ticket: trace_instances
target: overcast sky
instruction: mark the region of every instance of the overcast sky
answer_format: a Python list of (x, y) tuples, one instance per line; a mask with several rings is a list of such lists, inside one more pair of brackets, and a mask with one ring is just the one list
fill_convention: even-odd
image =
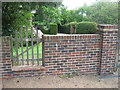
[[(91, 5), (93, 3), (97, 1), (95, 0), (63, 0), (63, 2), (62, 3), (69, 8), (68, 9), (68, 10), (75, 9), (76, 9), (82, 6), (86, 3), (87, 5)], [(118, 1), (116, 0), (111, 0), (112, 1)], [(108, 1), (110, 1), (110, 0), (105, 0)], [(96, 0), (98, 1), (100, 0)], [(104, 1), (106, 1), (104, 0), (102, 0)]]

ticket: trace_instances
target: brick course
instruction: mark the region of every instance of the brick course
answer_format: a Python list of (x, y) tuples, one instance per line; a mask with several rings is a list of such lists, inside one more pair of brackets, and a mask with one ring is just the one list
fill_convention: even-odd
[[(45, 44), (45, 48), (50, 48), (47, 50), (45, 50), (45, 62), (48, 66), (48, 69), (50, 65), (54, 67), (55, 70), (59, 70), (59, 73), (66, 73), (70, 72), (71, 73), (76, 70), (83, 74), (98, 74), (99, 69), (99, 65), (100, 57), (99, 58), (100, 51), (100, 42), (101, 38), (99, 34), (94, 34), (86, 35), (82, 34), (84, 35), (80, 35), (62, 36), (44, 36)], [(67, 70), (67, 72), (61, 72), (65, 70)], [(51, 63), (55, 63), (52, 65), (51, 64)], [(47, 58), (47, 62), (46, 60)], [(47, 69), (47, 66), (46, 67)]]
[[(102, 46), (102, 50), (101, 55), (102, 53), (101, 62), (101, 74), (106, 74), (111, 73), (112, 74), (113, 73), (115, 69), (114, 69), (116, 57), (117, 42), (117, 35), (118, 29), (115, 29), (119, 27), (118, 26), (114, 26), (102, 25), (101, 33), (102, 37), (102, 43), (103, 41)], [(98, 26), (101, 27), (101, 25)]]
[(75, 71), (77, 71), (82, 74), (95, 74), (95, 75), (100, 73), (101, 74), (110, 74), (114, 72), (114, 68), (116, 51), (117, 31), (117, 26), (105, 25), (100, 25), (98, 26), (100, 29), (100, 34), (82, 34), (66, 35), (62, 36), (50, 35), (46, 35), (42, 38), (44, 38), (44, 62), (45, 66), (29, 67), (29, 68), (25, 70), (21, 70), (13, 71), (11, 55), (11, 48), (10, 44), (11, 40), (10, 37), (2, 37), (1, 40), (2, 38), (0, 45), (3, 47), (1, 48), (0, 46), (0, 55), (1, 59), (0, 66), (0, 71), (2, 71), (1, 77), (3, 74), (3, 79), (19, 77), (29, 77), (43, 75), (60, 75), (67, 74), (67, 73), (71, 74)]
[(0, 37), (0, 47), (1, 45), (0, 50), (1, 51), (3, 52), (0, 52), (1, 53), (0, 56), (1, 57), (0, 60), (0, 66), (1, 70), (0, 77), (1, 79), (3, 75), (3, 79), (11, 78), (12, 74), (12, 68), (11, 70), (12, 65), (11, 52), (10, 41), (10, 37)]

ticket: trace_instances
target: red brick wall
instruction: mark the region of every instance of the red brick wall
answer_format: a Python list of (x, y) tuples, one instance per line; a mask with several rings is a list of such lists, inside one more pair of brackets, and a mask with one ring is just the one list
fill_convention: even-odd
[(116, 57), (117, 42), (117, 35), (118, 29), (115, 29), (119, 27), (118, 26), (112, 25), (99, 25), (99, 28), (101, 28), (102, 42), (102, 50), (101, 65), (101, 74), (104, 74), (113, 73), (115, 69), (114, 69)]
[(11, 53), (10, 38), (11, 37), (0, 37), (0, 77), (1, 79), (3, 74), (4, 78), (3, 76), (4, 80), (6, 78), (10, 78), (12, 75), (11, 68), (12, 66)]
[(80, 73), (87, 74), (98, 74), (100, 62), (100, 44), (101, 46), (100, 39), (101, 39), (99, 34), (90, 34), (86, 35), (82, 34), (84, 35), (78, 35), (60, 36), (44, 36), (45, 44), (44, 49), (45, 47), (45, 67), (48, 68), (49, 71), (45, 72), (48, 73), (55, 73), (57, 70), (57, 73), (61, 74), (64, 73), (71, 73), (75, 71), (79, 71)]
[(4, 73), (0, 74), (2, 76), (3, 74), (3, 78), (20, 77), (27, 77), (43, 75), (60, 75), (68, 73), (72, 74), (72, 73), (76, 71), (81, 73), (82, 74), (100, 74), (98, 73), (105, 74), (109, 74), (114, 72), (115, 56), (116, 45), (117, 37), (117, 31), (116, 26), (110, 26), (110, 27), (107, 25), (101, 25), (99, 26), (101, 33), (99, 34), (83, 34), (59, 36), (48, 35), (44, 36), (44, 58), (45, 66), (43, 67), (31, 68), (27, 70), (12, 71), (12, 60), (10, 56), (11, 54), (11, 50), (10, 41), (11, 43), (10, 37), (2, 37), (2, 39), (0, 45), (3, 47), (1, 48), (0, 46), (0, 61), (1, 59), (0, 66), (0, 71)]

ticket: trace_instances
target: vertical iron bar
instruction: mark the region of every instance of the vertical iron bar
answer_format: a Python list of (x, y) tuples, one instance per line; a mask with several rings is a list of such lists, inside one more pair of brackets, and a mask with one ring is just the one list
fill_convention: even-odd
[[(32, 65), (34, 65), (34, 48), (33, 46), (32, 49)], [(31, 26), (31, 39), (32, 47), (33, 45), (33, 28)]]
[[(21, 40), (21, 50), (23, 53), (23, 31), (22, 33), (23, 28), (21, 26), (20, 30), (20, 34), (21, 38), (20, 36)], [(22, 53), (22, 65), (24, 65), (24, 55)]]
[(19, 65), (19, 61), (18, 52), (18, 42), (19, 44), (18, 39), (18, 33), (16, 29), (15, 33), (16, 45), (16, 56), (17, 54), (16, 59), (17, 59), (16, 62), (17, 60), (17, 65)]
[(42, 66), (45, 66), (44, 57), (44, 35), (42, 35)]
[(13, 38), (11, 34), (11, 56), (12, 62), (12, 66), (14, 66), (14, 62), (13, 53), (14, 52), (13, 49), (13, 39), (12, 41)]
[(37, 38), (36, 37), (37, 41), (37, 65), (39, 65), (39, 44), (38, 40), (39, 42), (38, 31), (36, 28), (37, 36), (36, 34)]
[[(28, 26), (26, 26), (26, 48), (28, 51)], [(27, 64), (28, 66), (29, 64), (29, 55), (28, 54), (29, 54), (27, 50)]]

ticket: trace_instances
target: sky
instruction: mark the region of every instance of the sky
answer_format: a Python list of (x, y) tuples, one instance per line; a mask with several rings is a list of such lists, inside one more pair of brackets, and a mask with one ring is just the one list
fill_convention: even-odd
[[(63, 0), (63, 2), (62, 3), (69, 8), (67, 8), (68, 10), (76, 9), (84, 5), (84, 4), (90, 5), (96, 2), (96, 1), (99, 1), (99, 0)], [(111, 1), (117, 1), (117, 0), (111, 0)], [(104, 2), (105, 0), (103, 0)], [(106, 0), (107, 1), (107, 0)], [(110, 1), (110, 0), (109, 1)]]

